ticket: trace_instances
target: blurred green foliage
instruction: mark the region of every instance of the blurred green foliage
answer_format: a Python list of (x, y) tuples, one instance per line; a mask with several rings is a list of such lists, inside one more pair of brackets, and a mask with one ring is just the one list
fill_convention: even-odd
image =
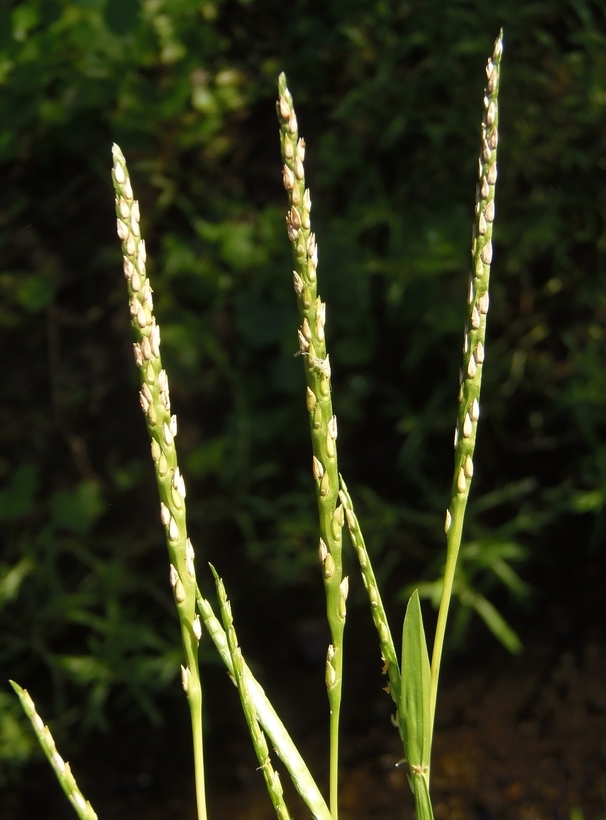
[(452, 471), (452, 445), (485, 61), (500, 26), (505, 33), (493, 291), (476, 473), (454, 625), (459, 639), (473, 610), (513, 650), (518, 640), (497, 611), (528, 591), (512, 567), (532, 553), (542, 573), (567, 566), (571, 532), (577, 554), (601, 549), (606, 526), (606, 390), (605, 321), (606, 23), (603, 3), (575, 0), (521, 4), (508, 0), (331, 0), (285, 4), (269, 0), (0, 0), (0, 324), (1, 342), (0, 505), (0, 668), (32, 689), (43, 712), (102, 726), (109, 706), (156, 716), (155, 696), (177, 674), (179, 653), (144, 427), (137, 408), (126, 303), (109, 176), (111, 141), (118, 141), (126, 155), (139, 199), (188, 487), (191, 528), (198, 551), (243, 579), (253, 564), (278, 588), (315, 579), (315, 528), (301, 365), (294, 357), (297, 318), (291, 286), (274, 108), (276, 73), (285, 69), (309, 149), (306, 163), (314, 208), (344, 472), (382, 575), (393, 592), (421, 578), (430, 597), (443, 559), (443, 518)]

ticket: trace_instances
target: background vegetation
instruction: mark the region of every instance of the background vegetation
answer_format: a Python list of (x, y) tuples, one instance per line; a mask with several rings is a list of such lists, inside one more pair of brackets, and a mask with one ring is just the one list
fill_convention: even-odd
[[(302, 371), (296, 358), (296, 310), (291, 284), (274, 106), (277, 73), (286, 70), (308, 148), (306, 165), (314, 207), (344, 473), (394, 605), (406, 584), (438, 577), (443, 547), (442, 525), (452, 468), (452, 444), (485, 63), (499, 28), (505, 27), (495, 254), (481, 425), (468, 536), (459, 582), (454, 637), (473, 642), (477, 627), (464, 631), (474, 606), (512, 649), (517, 641), (482, 595), (517, 626), (525, 621), (510, 601), (540, 603), (564, 578), (575, 590), (603, 560), (606, 486), (606, 358), (603, 333), (606, 314), (606, 17), (602, 2), (555, 0), (521, 4), (507, 0), (361, 0), (279, 3), (274, 0), (1, 0), (0, 7), (0, 319), (1, 346), (0, 461), (0, 670), (28, 686), (44, 713), (70, 732), (141, 712), (159, 719), (158, 696), (177, 675), (179, 650), (146, 435), (138, 406), (109, 170), (111, 141), (121, 144), (139, 197), (173, 402), (180, 421), (179, 442), (196, 550), (216, 563), (236, 600), (252, 585), (267, 603), (301, 591), (318, 611), (314, 506)], [(8, 695), (0, 692), (0, 757), (15, 763), (31, 754)]]

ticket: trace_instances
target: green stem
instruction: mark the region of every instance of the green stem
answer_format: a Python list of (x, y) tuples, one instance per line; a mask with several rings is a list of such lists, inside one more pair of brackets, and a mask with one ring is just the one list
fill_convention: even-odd
[(501, 31), (495, 43), (492, 57), (487, 62), (487, 86), (485, 90), (482, 130), (482, 149), (479, 165), (479, 179), (476, 198), (476, 219), (472, 242), (472, 258), (473, 270), (469, 283), (468, 297), (469, 313), (465, 329), (458, 418), (455, 433), (455, 465), (450, 504), (446, 514), (447, 555), (432, 657), (431, 674), (430, 718), (432, 728), (434, 723), (440, 667), (449, 608), (462, 536), (465, 512), (473, 473), (473, 461), (479, 413), (479, 401), (485, 349), (486, 319), (488, 308), (488, 292), (492, 251), (492, 232), (495, 212), (494, 207), (495, 186), (497, 175), (496, 161), (498, 136), (498, 96), (500, 81), (500, 65), (503, 47)]
[(81, 820), (97, 820), (97, 815), (90, 803), (85, 799), (76, 782), (68, 762), (63, 760), (56, 748), (55, 742), (48, 727), (44, 724), (35, 707), (33, 700), (27, 691), (14, 682), (9, 682), (18, 696), (24, 712), (30, 720), (39, 742), (64, 792)]
[(140, 403), (146, 419), (160, 500), (160, 518), (165, 528), (170, 564), (170, 579), (178, 614), (186, 663), (182, 668), (182, 682), (189, 704), (192, 728), (196, 793), (198, 820), (206, 820), (202, 712), (202, 690), (198, 662), (198, 644), (201, 633), (201, 623), (196, 611), (196, 581), (193, 546), (187, 535), (184, 482), (179, 470), (174, 439), (177, 434), (177, 418), (171, 414), (168, 381), (160, 356), (160, 332), (153, 314), (152, 291), (146, 273), (146, 256), (145, 243), (141, 236), (139, 206), (134, 197), (124, 157), (118, 146), (113, 145), (113, 178), (115, 191), (118, 235), (122, 240), (124, 272), (128, 287), (131, 322), (135, 334), (134, 355), (141, 379)]
[[(331, 815), (314, 779), (287, 731), (256, 678), (244, 660), (242, 674), (259, 722), (270, 739), (274, 748), (290, 774), (293, 784), (311, 811), (315, 820), (331, 820)], [(205, 627), (229, 673), (234, 677), (234, 666), (225, 631), (214, 613), (210, 604), (196, 589), (197, 606)]]
[(326, 306), (317, 294), (317, 246), (310, 222), (311, 197), (305, 186), (304, 166), (305, 142), (298, 137), (298, 127), (291, 94), (287, 88), (285, 75), (281, 74), (279, 80), (279, 98), (277, 104), (283, 165), (283, 181), (289, 197), (289, 208), (286, 218), (288, 236), (292, 244), (294, 265), (293, 280), (301, 322), (298, 333), (300, 353), (303, 359), (307, 385), (306, 402), (309, 413), (313, 455), (312, 469), (316, 487), (320, 530), (319, 553), (323, 567), (327, 618), (331, 634), (331, 643), (328, 649), (326, 667), (326, 681), (330, 713), (330, 807), (333, 820), (338, 819), (338, 764), (339, 722), (342, 690), (343, 646), (348, 580), (342, 573), (342, 530), (345, 512), (339, 501), (339, 484), (336, 449), (337, 425), (332, 408), (330, 378), (331, 373), (325, 338)]

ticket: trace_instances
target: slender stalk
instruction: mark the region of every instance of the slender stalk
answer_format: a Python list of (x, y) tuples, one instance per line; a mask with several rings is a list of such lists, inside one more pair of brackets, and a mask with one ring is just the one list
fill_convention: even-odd
[(378, 634), (382, 656), (389, 681), (389, 692), (397, 707), (400, 702), (401, 674), (395, 647), (377, 582), (359, 523), (353, 507), (352, 500), (342, 476), (339, 475), (341, 490), (339, 494), (345, 510), (345, 516), (352, 543), (356, 551), (360, 567), (363, 582), (369, 598), (373, 621)]
[[(259, 722), (269, 737), (276, 752), (286, 767), (297, 790), (312, 813), (315, 820), (331, 820), (330, 812), (310, 772), (282, 722), (274, 709), (261, 686), (257, 681), (245, 661), (243, 659), (242, 678), (247, 688)], [(234, 667), (226, 633), (214, 613), (210, 604), (196, 589), (197, 605), (205, 627), (229, 673), (234, 677)]]
[(492, 234), (495, 211), (494, 201), (497, 172), (496, 162), (498, 135), (498, 96), (500, 80), (500, 65), (503, 47), (501, 31), (495, 43), (492, 57), (486, 62), (487, 86), (485, 90), (481, 156), (479, 162), (479, 182), (477, 188), (475, 213), (476, 217), (472, 241), (472, 255), (473, 271), (470, 277), (468, 295), (469, 315), (465, 328), (458, 417), (455, 432), (455, 465), (450, 504), (446, 514), (447, 554), (431, 664), (431, 680), (430, 723), (434, 724), (440, 666), (449, 607), (462, 535), (464, 518), (473, 472), (473, 460), (479, 414), (479, 401), (485, 349), (486, 317), (489, 301), (488, 289), (492, 254)]
[(68, 762), (63, 760), (56, 748), (55, 742), (48, 727), (43, 722), (28, 691), (24, 689), (14, 682), (9, 682), (18, 696), (24, 712), (30, 720), (39, 742), (56, 775), (63, 790), (81, 820), (97, 820), (97, 815), (90, 803), (85, 799), (76, 782)]
[(343, 645), (348, 579), (342, 576), (342, 529), (344, 522), (344, 508), (339, 502), (339, 484), (336, 448), (337, 424), (332, 408), (330, 378), (331, 373), (325, 338), (326, 306), (317, 294), (317, 279), (316, 272), (318, 256), (315, 235), (311, 232), (310, 219), (311, 200), (309, 190), (305, 188), (304, 166), (305, 142), (298, 137), (298, 126), (291, 96), (283, 72), (279, 78), (279, 98), (277, 104), (283, 165), (283, 182), (288, 194), (290, 207), (286, 217), (287, 234), (292, 244), (294, 264), (293, 281), (301, 322), (298, 334), (300, 354), (303, 358), (307, 385), (306, 402), (309, 413), (313, 455), (312, 469), (315, 482), (320, 524), (319, 555), (322, 563), (326, 597), (326, 610), (331, 636), (326, 665), (326, 680), (330, 712), (330, 809), (333, 820), (338, 819), (338, 803), (339, 723), (342, 689)]
[(234, 626), (231, 605), (228, 600), (223, 582), (211, 564), (211, 569), (215, 578), (217, 593), (228, 647), (231, 658), (233, 677), (239, 693), (243, 710), (255, 752), (259, 763), (259, 767), (263, 774), (269, 795), (279, 820), (291, 820), (290, 814), (285, 803), (279, 775), (272, 766), (266, 738), (261, 728), (256, 711), (253, 696), (245, 672), (244, 662), (241, 650), (239, 646)]
[(179, 470), (174, 439), (177, 433), (177, 416), (171, 415), (168, 379), (160, 358), (160, 332), (153, 315), (152, 292), (145, 268), (146, 257), (145, 244), (140, 234), (138, 202), (134, 198), (124, 156), (118, 146), (112, 148), (114, 164), (112, 177), (116, 194), (117, 230), (122, 243), (125, 276), (127, 281), (132, 326), (135, 334), (134, 356), (141, 378), (140, 400), (151, 441), (151, 451), (160, 498), (160, 518), (165, 528), (170, 562), (170, 580), (178, 613), (185, 656), (185, 665), (181, 667), (183, 685), (189, 704), (193, 736), (195, 780), (198, 820), (206, 820), (202, 720), (202, 691), (198, 662), (198, 644), (201, 633), (201, 623), (196, 611), (196, 581), (193, 546), (187, 535), (184, 482)]

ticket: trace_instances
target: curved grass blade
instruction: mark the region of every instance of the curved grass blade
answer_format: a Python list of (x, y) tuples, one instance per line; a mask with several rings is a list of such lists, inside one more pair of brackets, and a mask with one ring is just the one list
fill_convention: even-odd
[(416, 801), (423, 793), (422, 780), (428, 791), (432, 734), (430, 699), (431, 672), (418, 591), (415, 590), (408, 603), (403, 627), (402, 648), (402, 682), (399, 714), (405, 754), (409, 769), (408, 778)]

